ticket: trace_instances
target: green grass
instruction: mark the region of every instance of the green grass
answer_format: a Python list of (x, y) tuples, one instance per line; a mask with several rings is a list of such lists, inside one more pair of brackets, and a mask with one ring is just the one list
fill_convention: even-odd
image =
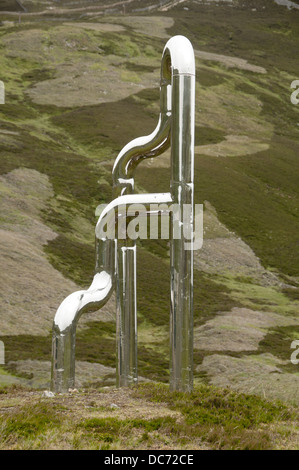
[[(169, 316), (170, 289), (169, 276), (169, 261), (164, 260), (142, 248), (138, 252), (137, 264), (138, 282), (137, 286), (138, 302), (138, 311), (141, 317), (147, 320), (154, 325), (164, 325), (168, 328)], [(231, 290), (223, 285), (215, 282), (211, 276), (195, 271), (194, 278), (194, 308), (195, 324), (199, 324), (203, 323), (216, 314), (219, 310), (226, 311), (233, 307), (241, 304), (231, 299), (230, 294)]]
[(218, 85), (223, 83), (226, 79), (224, 75), (215, 70), (213, 70), (212, 66), (210, 69), (198, 67), (196, 71), (197, 80), (198, 80), (200, 86), (205, 87), (217, 86)]
[[(97, 149), (103, 147), (113, 148), (114, 155), (109, 154), (104, 158), (113, 161), (121, 147), (137, 136), (146, 135), (152, 132), (156, 125), (157, 117), (151, 113), (145, 111), (144, 108), (159, 98), (159, 94), (158, 90), (150, 90), (141, 90), (136, 96), (138, 100), (129, 97), (114, 103), (103, 103), (98, 105), (86, 106), (62, 113), (52, 118), (53, 125), (60, 127), (66, 131), (80, 144), (92, 149)], [(117, 132), (115, 132), (115, 125), (117, 125)], [(134, 127), (131, 126), (134, 121)], [(93, 125), (89, 125), (92, 121)]]
[[(256, 282), (248, 281), (242, 277), (234, 277), (227, 273), (225, 276), (215, 276), (215, 281), (219, 280), (220, 283), (226, 285), (230, 290), (230, 296), (244, 306), (254, 309), (265, 311), (274, 312), (285, 315), (296, 315), (298, 310), (298, 302), (295, 297), (295, 295), (291, 298), (285, 291), (276, 286), (261, 285)], [(287, 293), (290, 290), (293, 294), (293, 289), (287, 289)]]
[[(220, 222), (224, 223), (230, 230), (238, 234), (254, 251), (261, 260), (264, 266), (275, 268), (288, 275), (298, 276), (298, 252), (297, 248), (299, 228), (298, 209), (298, 198), (296, 177), (297, 173), (296, 144), (292, 141), (276, 137), (269, 150), (245, 157), (241, 156), (237, 158), (220, 158), (201, 155), (195, 158), (195, 199), (198, 204), (207, 199), (216, 209)], [(167, 169), (146, 169), (139, 168), (137, 181), (141, 186), (156, 192), (161, 191), (169, 177)]]
[(71, 279), (79, 285), (83, 287), (88, 287), (91, 283), (94, 274), (95, 258), (95, 251), (94, 244), (83, 243), (72, 240), (64, 235), (61, 235), (48, 243), (45, 248), (48, 258), (56, 269), (62, 272), (67, 277)]
[[(107, 444), (106, 449), (113, 448), (113, 444), (117, 446), (117, 444), (125, 439), (129, 439), (131, 435), (137, 432), (140, 436), (139, 439), (140, 443), (144, 442), (147, 443), (151, 440), (150, 433), (168, 434), (170, 429), (174, 429), (176, 426), (176, 422), (175, 418), (168, 416), (165, 417), (148, 419), (118, 419), (109, 417), (105, 418), (94, 418), (88, 419), (79, 424), (78, 428), (84, 432), (83, 437), (86, 438), (103, 442)], [(102, 449), (106, 447), (101, 446)]]
[[(295, 439), (296, 430), (293, 426), (299, 412), (277, 401), (269, 401), (252, 395), (242, 394), (209, 386), (198, 387), (190, 394), (169, 391), (168, 387), (160, 383), (140, 385), (127, 390), (127, 401), (120, 403), (120, 409), (112, 409), (106, 404), (113, 400), (124, 400), (123, 390), (106, 390), (102, 392), (91, 390), (74, 394), (58, 395), (50, 400), (40, 397), (37, 392), (18, 387), (5, 388), (2, 396), (3, 406), (0, 410), (0, 427), (1, 449), (43, 449), (47, 448), (62, 449), (151, 449), (157, 448), (194, 449), (200, 448), (236, 450), (259, 450), (274, 449), (282, 443), (287, 435), (290, 448), (296, 448)], [(137, 405), (136, 411), (130, 410), (131, 404), (135, 401)], [(121, 412), (124, 405), (126, 413)], [(6, 412), (8, 405), (11, 411)], [(126, 406), (128, 399), (130, 406)]]
[(134, 428), (141, 429), (146, 433), (161, 430), (163, 427), (175, 424), (175, 419), (171, 417), (156, 418), (148, 419), (123, 419), (121, 420), (111, 417), (105, 418), (90, 418), (79, 424), (79, 427), (85, 429), (88, 433), (90, 432), (99, 439), (109, 443), (119, 439), (121, 434), (123, 437), (125, 434), (127, 437)]
[(20, 7), (18, 5), (15, 1), (16, 0), (3, 0), (2, 4), (0, 8), (0, 11), (20, 11)]
[(7, 419), (5, 423), (4, 428), (2, 431), (2, 435), (7, 444), (11, 441), (22, 438), (36, 438), (41, 434), (54, 427), (58, 427), (62, 421), (61, 417), (58, 413), (59, 408), (55, 405), (52, 405), (48, 403), (37, 403), (32, 405), (27, 406)]
[(166, 403), (171, 409), (181, 411), (189, 424), (202, 423), (208, 422), (215, 424), (225, 423), (228, 425), (234, 425), (240, 428), (248, 428), (256, 426), (262, 423), (270, 423), (275, 420), (279, 419), (283, 420), (290, 419), (292, 416), (286, 405), (279, 402), (270, 402), (257, 396), (237, 393), (227, 389), (221, 389), (211, 386), (203, 385), (196, 387), (191, 394), (186, 394), (182, 392), (169, 392), (168, 387), (162, 384), (142, 384), (134, 391), (134, 396), (138, 397), (142, 397), (156, 403)]
[[(174, 26), (169, 29), (169, 34), (184, 34), (189, 38), (196, 49), (202, 49), (212, 52), (240, 57), (263, 67), (267, 66), (273, 68), (279, 66), (283, 70), (289, 71), (293, 74), (298, 71), (298, 64), (295, 59), (296, 42), (298, 38), (299, 32), (297, 17), (297, 11), (289, 11), (284, 7), (273, 4), (269, 5), (268, 0), (254, 1), (247, 1), (245, 9), (242, 0), (235, 2), (233, 10), (224, 4), (220, 4), (215, 12), (214, 4), (189, 4), (189, 11), (182, 15), (180, 5), (171, 10), (171, 16), (176, 20)], [(284, 23), (284, 27), (289, 31), (289, 35), (283, 35), (273, 36), (272, 25)], [(251, 12), (251, 8), (257, 8), (257, 13)]]
[[(89, 322), (84, 329), (78, 331), (76, 341), (76, 360), (85, 361), (92, 363), (100, 363), (105, 366), (115, 368), (116, 364), (116, 347), (115, 326), (115, 322), (104, 322), (97, 321), (93, 322)], [(51, 361), (51, 346), (52, 338), (50, 334), (46, 337), (26, 335), (1, 336), (1, 340), (5, 342), (6, 364), (3, 370), (28, 379), (32, 379), (32, 375), (24, 373), (20, 374), (16, 372), (16, 367), (14, 362), (20, 360), (32, 360)], [(169, 355), (167, 350), (162, 354), (154, 349), (143, 344), (138, 347), (138, 367), (139, 375), (149, 379), (167, 382), (169, 378)], [(115, 374), (112, 374), (110, 378), (115, 379)], [(103, 386), (105, 379), (99, 384)]]
[(285, 327), (279, 327), (271, 328), (261, 342), (260, 341), (258, 352), (260, 354), (266, 353), (270, 353), (281, 360), (286, 362), (280, 365), (281, 369), (287, 372), (294, 373), (298, 373), (298, 366), (291, 363), (290, 359), (292, 351), (291, 346), (292, 342), (299, 339), (299, 327), (293, 326), (289, 326)]
[(50, 334), (47, 336), (39, 336), (25, 335), (19, 334), (21, 335), (1, 335), (1, 339), (5, 345), (5, 354), (6, 364), (4, 368), (8, 367), (8, 363), (11, 361), (25, 360), (29, 359), (50, 360), (51, 356), (51, 338)]
[(261, 424), (265, 425), (273, 422), (289, 420), (294, 416), (283, 403), (272, 403), (255, 396), (236, 393), (226, 389), (220, 390), (210, 386), (203, 385), (195, 389), (193, 393), (189, 395), (177, 392), (170, 393), (167, 387), (159, 384), (142, 385), (134, 392), (134, 396), (145, 398), (156, 403), (166, 403), (171, 409), (181, 412), (184, 417), (184, 422), (179, 426), (173, 426), (172, 431), (181, 436), (198, 437), (209, 442), (212, 447), (220, 449), (264, 449), (271, 448), (271, 440), (268, 432), (259, 430)]
[[(197, 188), (197, 200), (208, 199), (216, 207), (219, 218), (228, 228), (235, 232), (250, 245), (265, 267), (272, 267), (290, 275), (298, 275), (297, 241), (299, 224), (297, 215), (298, 201), (298, 196), (293, 193), (295, 172), (289, 175), (289, 184), (287, 190), (285, 177), (291, 167), (296, 168), (295, 151), (285, 143), (284, 148), (285, 153), (281, 154), (283, 143), (279, 144), (280, 152), (275, 145), (268, 151), (246, 157), (240, 157), (236, 159), (218, 159), (211, 157), (201, 156), (196, 163), (196, 177), (200, 182)], [(213, 172), (213, 184), (208, 184), (211, 172)], [(274, 181), (281, 174), (280, 184)]]

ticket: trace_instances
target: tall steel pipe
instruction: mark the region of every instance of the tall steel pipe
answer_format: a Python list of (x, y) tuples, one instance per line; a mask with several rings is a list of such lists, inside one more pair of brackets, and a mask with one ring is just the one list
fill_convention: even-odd
[[(112, 224), (119, 221), (119, 208), (125, 204), (143, 203), (147, 208), (147, 214), (151, 211), (149, 204), (164, 202), (178, 204), (181, 208), (179, 216), (171, 216), (173, 233), (175, 227), (180, 227), (176, 236), (171, 235), (170, 245), (171, 259), (171, 350), (170, 385), (173, 390), (191, 391), (192, 387), (193, 313), (193, 256), (192, 249), (186, 250), (186, 233), (192, 233), (193, 223), (193, 208), (187, 222), (183, 216), (184, 203), (193, 206), (194, 89), (195, 85), (195, 70), (193, 49), (190, 42), (184, 36), (175, 36), (169, 40), (164, 49), (161, 64), (160, 103), (160, 114), (158, 124), (153, 133), (148, 136), (135, 139), (124, 147), (116, 159), (113, 169), (114, 199), (101, 215), (96, 228), (96, 273), (89, 289), (72, 294), (65, 299), (57, 310), (53, 327), (52, 370), (51, 388), (55, 391), (65, 391), (74, 386), (75, 374), (75, 344), (77, 323), (82, 313), (99, 309), (106, 303), (115, 287), (117, 303), (116, 313), (117, 347), (117, 384), (122, 387), (137, 382), (137, 317), (136, 294), (136, 242), (128, 237), (109, 239), (105, 238), (101, 230), (104, 219), (113, 219)], [(141, 161), (161, 154), (171, 145), (172, 149), (171, 158), (171, 192), (152, 195), (134, 195), (134, 170)]]
[[(191, 391), (193, 387), (193, 245), (192, 238), (188, 238), (194, 233), (194, 128), (195, 102), (195, 65), (193, 49), (189, 41), (180, 37), (174, 37), (167, 43), (165, 51), (165, 58), (169, 57), (171, 62), (172, 104), (171, 160), (171, 192), (173, 203), (178, 205), (181, 209), (175, 221), (173, 214), (171, 218), (172, 225), (170, 245), (170, 265), (171, 269), (170, 276), (171, 281), (170, 336), (171, 345), (170, 372), (170, 386), (171, 390)], [(189, 219), (184, 218), (184, 207), (190, 208)]]

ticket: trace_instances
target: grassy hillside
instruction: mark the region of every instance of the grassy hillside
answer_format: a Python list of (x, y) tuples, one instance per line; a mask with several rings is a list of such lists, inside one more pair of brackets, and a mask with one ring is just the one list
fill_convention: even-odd
[[(140, 11), (139, 1), (118, 2), (49, 2), (22, 0), (27, 11), (20, 16), (14, 2), (7, 0), (0, 16), (0, 78), (6, 87), (6, 101), (0, 108), (0, 257), (1, 261), (0, 340), (5, 344), (5, 363), (0, 371), (0, 385), (18, 384), (44, 389), (49, 387), (52, 322), (57, 308), (66, 295), (91, 283), (94, 267), (94, 244), (95, 210), (98, 204), (110, 201), (112, 196), (111, 168), (121, 148), (133, 138), (151, 133), (156, 126), (159, 110), (159, 70), (162, 51), (167, 39), (176, 34), (186, 35), (192, 41), (196, 58), (196, 111), (195, 190), (196, 202), (204, 204), (204, 247), (195, 253), (194, 296), (195, 332), (194, 366), (196, 386), (210, 385), (253, 394), (298, 405), (299, 368), (290, 361), (292, 340), (299, 339), (298, 168), (299, 106), (290, 103), (291, 82), (299, 77), (297, 54), (299, 34), (298, 9), (288, 9), (271, 1), (196, 2), (141, 2), (148, 10)], [(168, 383), (169, 266), (167, 241), (144, 241), (138, 244), (138, 347), (139, 375), (144, 379)], [(77, 388), (115, 385), (115, 306), (113, 297), (102, 311), (86, 315), (80, 321), (77, 340)], [(155, 160), (142, 163), (136, 173), (137, 190), (141, 192), (169, 191), (169, 152)], [(8, 445), (32, 446), (24, 437)], [(213, 447), (203, 430), (196, 438)], [(253, 430), (257, 437), (262, 430), (258, 422)], [(234, 436), (227, 446), (238, 447)], [(165, 430), (178, 425), (167, 421)], [(139, 428), (130, 422), (127, 429)]]

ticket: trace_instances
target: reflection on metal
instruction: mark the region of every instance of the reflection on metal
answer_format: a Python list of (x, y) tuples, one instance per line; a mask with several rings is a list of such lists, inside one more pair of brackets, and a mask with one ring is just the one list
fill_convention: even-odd
[[(183, 204), (189, 204), (193, 208), (194, 136), (195, 66), (193, 49), (189, 40), (182, 36), (175, 36), (168, 41), (164, 49), (161, 66), (160, 103), (160, 114), (157, 127), (152, 134), (135, 139), (124, 147), (116, 159), (113, 169), (114, 200), (104, 209), (99, 218), (96, 229), (96, 266), (94, 279), (89, 289), (76, 292), (68, 296), (60, 305), (55, 316), (53, 329), (52, 370), (51, 388), (57, 392), (62, 392), (74, 387), (75, 373), (75, 344), (77, 323), (82, 313), (99, 309), (108, 301), (113, 290), (116, 290), (116, 306), (117, 386), (126, 386), (137, 383), (137, 328), (136, 263), (136, 241), (126, 237), (110, 239), (104, 236), (102, 228), (105, 222), (120, 223), (121, 206), (135, 204), (143, 204), (150, 213), (150, 204), (176, 204), (182, 208), (177, 220), (170, 211), (170, 281), (171, 287), (170, 310), (170, 337), (171, 347), (170, 370), (170, 386), (171, 390), (191, 391), (193, 384), (193, 249), (185, 249), (185, 233), (193, 233), (193, 210), (187, 222), (183, 218)], [(145, 159), (155, 157), (163, 153), (171, 144), (171, 167), (170, 192), (154, 194), (134, 194), (134, 171), (139, 163)], [(179, 236), (173, 237), (174, 223), (179, 231)], [(188, 224), (188, 231), (183, 231), (184, 225)]]

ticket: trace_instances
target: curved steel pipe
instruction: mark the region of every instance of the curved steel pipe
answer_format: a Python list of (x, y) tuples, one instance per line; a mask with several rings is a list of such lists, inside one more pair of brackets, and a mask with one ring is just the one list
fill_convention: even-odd
[(145, 159), (155, 157), (163, 153), (170, 145), (171, 117), (171, 81), (164, 76), (164, 72), (165, 66), (162, 58), (160, 89), (160, 113), (158, 123), (155, 129), (150, 135), (136, 138), (125, 146), (118, 155), (115, 161), (112, 172), (115, 198), (117, 196), (134, 192), (134, 184), (133, 173), (139, 163)]
[(134, 188), (133, 172), (138, 164), (145, 159), (155, 157), (161, 154), (170, 146), (171, 138), (172, 95), (172, 85), (173, 77), (177, 75), (195, 75), (194, 55), (192, 46), (189, 40), (182, 36), (175, 36), (168, 41), (164, 49), (161, 62), (160, 85), (160, 111), (159, 120), (156, 128), (150, 135), (134, 139), (121, 150), (115, 161), (112, 172), (114, 185), (116, 192), (123, 194), (123, 188), (126, 188), (126, 192), (132, 192)]
[(66, 297), (60, 305), (56, 313), (53, 324), (52, 341), (51, 389), (56, 392), (65, 392), (69, 389), (75, 387), (75, 354), (76, 330), (79, 319), (84, 312), (95, 311), (101, 308), (109, 299), (113, 291), (115, 281), (114, 264), (115, 249), (114, 248), (114, 240), (98, 240), (96, 246), (96, 270), (91, 286), (86, 290), (81, 290), (73, 293)]
[(55, 316), (53, 328), (52, 347), (53, 354), (52, 361), (51, 389), (61, 393), (75, 387), (75, 345), (77, 324), (82, 313), (99, 309), (106, 303), (112, 293), (113, 283), (113, 277), (107, 272), (103, 271), (100, 273), (95, 274), (93, 281), (89, 289), (75, 292), (68, 296), (60, 305)]

